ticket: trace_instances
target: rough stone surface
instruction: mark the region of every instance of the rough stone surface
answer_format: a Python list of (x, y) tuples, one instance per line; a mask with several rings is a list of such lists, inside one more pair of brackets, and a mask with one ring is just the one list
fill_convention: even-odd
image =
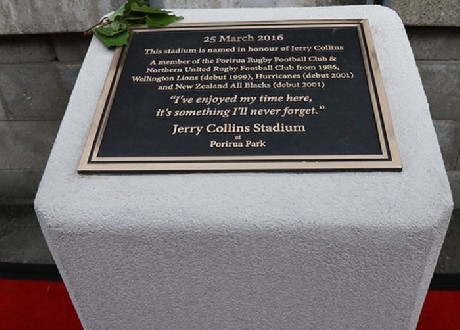
[(2, 93), (1, 88), (0, 89), (0, 121), (6, 120), (10, 113), (8, 109), (6, 101)]
[[(62, 84), (62, 88), (63, 94), (67, 101), (68, 101), (72, 91), (79, 72), (81, 67), (81, 63), (77, 63), (75, 64), (64, 64), (58, 65), (58, 69), (59, 75), (58, 81)], [(62, 119), (62, 116), (59, 116), (58, 119)], [(65, 111), (65, 106), (64, 109)]]
[(50, 62), (54, 60), (53, 52), (46, 36), (42, 35), (36, 36), (31, 36), (17, 35), (15, 36), (0, 36), (0, 64), (42, 62)]
[(47, 247), (46, 242), (42, 234), (37, 220), (32, 205), (0, 205), (0, 231), (3, 235), (0, 235), (0, 262), (26, 263), (49, 264), (55, 263)]
[(460, 209), (460, 171), (450, 171), (448, 173), (454, 201), (456, 209)]
[(435, 121), (434, 124), (441, 149), (443, 157), (446, 170), (454, 170), (459, 155), (460, 147), (460, 122), (454, 121)]
[(363, 1), (359, 0), (275, 0), (278, 7), (302, 7), (327, 6), (350, 5), (356, 5), (363, 4)]
[[(121, 0), (103, 0), (99, 1), (81, 0), (74, 0), (58, 1), (45, 0), (38, 3), (33, 1), (6, 1), (0, 2), (0, 17), (4, 18), (0, 23), (0, 34), (15, 34), (69, 32), (83, 32), (93, 25), (105, 14), (119, 7), (125, 1)], [(406, 24), (422, 26), (459, 26), (460, 18), (460, 3), (456, 0), (412, 0), (408, 1), (391, 1), (392, 6), (401, 16)], [(164, 0), (164, 5), (168, 8), (227, 8), (260, 5), (261, 0)], [(292, 7), (346, 5), (355, 5), (364, 3), (359, 0), (267, 0), (272, 6), (281, 7)]]
[(460, 26), (460, 2), (457, 0), (406, 0), (404, 1), (391, 1), (391, 6), (402, 18), (405, 24), (409, 25), (428, 26)]
[(44, 169), (0, 169), (0, 204), (16, 204), (20, 203), (25, 204), (32, 204)]
[(242, 7), (275, 7), (277, 2), (276, 0), (239, 0), (239, 6)]
[(269, 6), (274, 7), (307, 7), (322, 6), (345, 5), (351, 5), (362, 4), (362, 1), (358, 0), (210, 0), (212, 1), (204, 0), (197, 0), (193, 1), (185, 0), (164, 0), (163, 3), (166, 8), (227, 8), (250, 7), (265, 7)]
[(124, 0), (102, 0), (98, 1), (86, 0), (74, 0), (56, 1), (45, 0), (41, 1), (4, 1), (0, 2), (0, 15), (3, 19), (0, 22), (0, 34), (28, 34), (60, 32), (83, 32), (99, 21), (102, 16), (115, 9), (125, 2)]
[(460, 253), (459, 255), (460, 247), (460, 210), (455, 210), (451, 219), (445, 240), (444, 241), (438, 261), (435, 272), (438, 273), (448, 273), (452, 274), (456, 273), (460, 273)]
[(57, 34), (52, 37), (54, 49), (56, 54), (56, 58), (58, 61), (73, 62), (82, 62), (86, 54), (90, 41), (90, 36), (81, 34)]
[(177, 10), (190, 22), (204, 21), (360, 17), (369, 17), (404, 168), (403, 172), (273, 173), (166, 174), (148, 175), (78, 175), (76, 170), (112, 55), (96, 40), (92, 43), (73, 93), (35, 201), (35, 206), (43, 231), (85, 328), (228, 328), (304, 328), (306, 324), (313, 329), (414, 329), (431, 278), (452, 210), (452, 199), (439, 147), (418, 73), (402, 23), (392, 11), (378, 7), (358, 7), (237, 10)]
[(430, 61), (439, 60), (460, 60), (460, 29), (456, 28), (437, 28), (415, 27), (411, 27), (407, 29), (409, 38), (416, 60), (432, 60)]
[(458, 61), (419, 61), (417, 64), (429, 102), (433, 119), (448, 120), (455, 120), (460, 121), (460, 113), (459, 109), (460, 99), (460, 66)]
[(0, 132), (2, 132), (0, 140), (0, 169), (39, 169), (44, 168), (59, 126), (59, 122), (25, 122), (0, 121)]
[(165, 0), (164, 3), (165, 8), (173, 8), (171, 9), (180, 8), (225, 8), (238, 7), (240, 0), (194, 0), (196, 1), (179, 0), (175, 1)]
[(2, 97), (7, 106), (1, 117), (7, 120), (60, 120), (64, 112), (80, 66), (79, 64), (61, 64), (51, 63), (45, 64), (9, 65), (0, 68), (0, 82)]

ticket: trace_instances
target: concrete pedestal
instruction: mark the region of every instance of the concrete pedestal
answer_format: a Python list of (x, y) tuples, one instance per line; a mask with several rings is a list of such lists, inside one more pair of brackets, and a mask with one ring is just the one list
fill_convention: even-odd
[(357, 6), (351, 7), (220, 10), (177, 10), (189, 22), (240, 20), (266, 20), (344, 18), (369, 18), (403, 165), (403, 172), (270, 173), (157, 174), (151, 175), (77, 175), (77, 166), (113, 54), (94, 39), (82, 68), (46, 169), (35, 203), (37, 214), (48, 243), (85, 328), (92, 329), (411, 329), (415, 327), (453, 207), (450, 190), (417, 68), (401, 21), (392, 10), (380, 7)]

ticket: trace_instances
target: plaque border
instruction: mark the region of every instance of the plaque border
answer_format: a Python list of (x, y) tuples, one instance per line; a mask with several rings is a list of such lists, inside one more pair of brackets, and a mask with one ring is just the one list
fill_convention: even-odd
[(308, 27), (357, 27), (360, 46), (365, 70), (382, 154), (372, 155), (270, 155), (260, 156), (195, 156), (149, 157), (101, 157), (97, 156), (112, 105), (115, 93), (126, 58), (130, 43), (125, 47), (119, 47), (115, 49), (112, 61), (82, 154), (78, 168), (78, 173), (146, 172), (207, 171), (365, 171), (401, 171), (402, 167), (382, 79), (368, 19), (336, 19), (326, 20), (315, 20), (255, 21), (250, 21), (199, 23), (176, 23), (166, 28), (158, 29), (137, 28), (132, 30), (131, 38), (134, 33), (171, 31), (204, 30), (218, 29), (223, 30), (230, 29)]

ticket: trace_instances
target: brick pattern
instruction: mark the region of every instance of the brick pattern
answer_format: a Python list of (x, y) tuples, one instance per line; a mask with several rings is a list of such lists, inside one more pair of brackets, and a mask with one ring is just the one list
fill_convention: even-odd
[(458, 111), (460, 102), (460, 96), (459, 92), (460, 88), (460, 70), (459, 61), (424, 61), (418, 61), (417, 63), (422, 80), (424, 84), (425, 91), (428, 97), (431, 111), (433, 119), (453, 120), (460, 121), (460, 112)]
[(455, 210), (451, 219), (447, 233), (440, 255), (435, 271), (435, 273), (448, 273), (446, 274), (460, 273), (460, 263), (459, 259), (460, 243), (460, 210)]
[(437, 27), (418, 27), (408, 26), (406, 30), (410, 40), (415, 57), (419, 61), (450, 61), (448, 60), (458, 61), (460, 52), (460, 35), (459, 27), (445, 27), (441, 28)]
[(457, 0), (411, 0), (397, 1), (391, 1), (391, 7), (402, 17), (403, 21), (406, 25), (429, 26), (459, 26), (460, 20), (460, 2)]
[(456, 209), (460, 209), (460, 82), (460, 27), (407, 27), (407, 31), (413, 50), (428, 100), (438, 139), (450, 181)]
[(43, 63), (50, 62), (54, 60), (53, 52), (49, 40), (49, 38), (43, 35), (34, 36), (30, 35), (19, 35), (15, 36), (1, 36), (0, 59), (0, 64), (31, 63)]
[(72, 89), (72, 83), (74, 82), (80, 66), (79, 64), (63, 64), (56, 62), (45, 63), (16, 65), (11, 65), (0, 68), (0, 85), (3, 86), (1, 91), (4, 102), (4, 108), (0, 114), (0, 119), (11, 121), (22, 121), (26, 120), (39, 121), (61, 120), (68, 100), (68, 96)]
[(41, 233), (39, 225), (34, 213), (32, 205), (0, 205), (0, 214), (5, 216), (0, 223), (0, 249), (0, 262), (26, 263), (49, 264), (53, 264), (54, 261), (48, 249), (44, 238)]
[[(43, 172), (43, 168), (35, 169), (28, 168), (30, 169), (0, 169), (0, 205), (7, 204), (30, 204), (34, 199)], [(0, 221), (4, 220), (0, 215)]]
[(71, 0), (59, 1), (44, 0), (40, 1), (1, 1), (0, 4), (0, 34), (22, 34), (55, 33), (85, 31), (97, 22), (104, 15), (120, 6), (126, 0), (100, 0), (96, 1), (88, 0)]
[(434, 123), (435, 128), (443, 157), (444, 163), (447, 171), (455, 171), (459, 155), (460, 137), (460, 121), (446, 120), (435, 120)]
[[(460, 255), (459, 251), (460, 233), (460, 110), (458, 105), (460, 100), (460, 28), (407, 27), (407, 30), (428, 100), (438, 139), (451, 186), (455, 208), (443, 246), (438, 261), (435, 271), (437, 273), (460, 273)], [(460, 21), (457, 19), (457, 26)], [(406, 5), (410, 4), (409, 0)]]
[(0, 36), (0, 200), (0, 204), (7, 204), (32, 203), (50, 151), (74, 84), (91, 37), (80, 34), (66, 34), (64, 35), (52, 35)]

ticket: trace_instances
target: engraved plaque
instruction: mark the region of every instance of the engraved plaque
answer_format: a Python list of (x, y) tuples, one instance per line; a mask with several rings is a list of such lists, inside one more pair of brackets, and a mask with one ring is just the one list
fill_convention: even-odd
[(206, 171), (269, 170), (402, 170), (376, 56), (367, 20), (312, 21), (252, 22), (182, 25), (157, 30), (141, 29), (133, 30), (129, 46), (117, 49), (79, 166), (79, 173), (104, 172)]

